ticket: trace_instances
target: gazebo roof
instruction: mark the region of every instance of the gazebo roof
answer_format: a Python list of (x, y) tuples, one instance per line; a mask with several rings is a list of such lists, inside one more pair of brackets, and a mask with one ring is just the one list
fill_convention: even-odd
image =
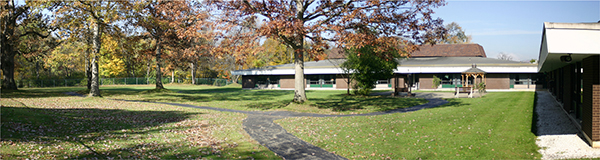
[(471, 66), (473, 67), (462, 72), (463, 73), (486, 73), (486, 72), (478, 68), (477, 68), (475, 64), (474, 64)]

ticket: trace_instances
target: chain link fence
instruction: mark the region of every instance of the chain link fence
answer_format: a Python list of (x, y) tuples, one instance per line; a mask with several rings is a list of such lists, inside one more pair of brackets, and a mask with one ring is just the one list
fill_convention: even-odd
[[(48, 87), (57, 87), (80, 86), (87, 86), (87, 78), (82, 78), (80, 79), (38, 79), (40, 80), (33, 79), (15, 80), (18, 88)], [(133, 77), (128, 78), (100, 78), (99, 81), (100, 85), (142, 85), (155, 84), (157, 78)], [(235, 82), (230, 80), (219, 78), (196, 78), (195, 85), (204, 85), (223, 86), (228, 85)], [(168, 78), (162, 78), (163, 84), (168, 84), (172, 82), (179, 84), (191, 84), (192, 81), (191, 78), (175, 78), (173, 82), (170, 77)]]

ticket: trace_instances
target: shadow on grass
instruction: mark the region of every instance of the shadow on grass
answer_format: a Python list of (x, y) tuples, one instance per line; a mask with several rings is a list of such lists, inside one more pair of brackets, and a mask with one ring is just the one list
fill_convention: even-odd
[(251, 108), (265, 110), (274, 109), (283, 108), (287, 106), (291, 103), (292, 103), (292, 100), (279, 100), (281, 101), (271, 102), (264, 102), (254, 103), (246, 105), (247, 108)]
[(84, 87), (56, 87), (54, 88), (36, 88), (32, 89), (28, 88), (26, 89), (12, 90), (1, 90), (1, 94), (0, 97), (5, 98), (36, 98), (55, 97), (64, 97), (69, 96), (63, 93), (66, 92), (73, 92), (78, 91), (84, 89)]
[(428, 101), (423, 99), (409, 98), (396, 98), (376, 96), (357, 96), (341, 94), (342, 95), (336, 95), (330, 96), (326, 98), (314, 98), (310, 100), (315, 102), (313, 106), (324, 109), (331, 109), (334, 111), (347, 111), (364, 109), (368, 107), (374, 108), (375, 111), (387, 111), (400, 108), (406, 108), (426, 103)]
[(460, 100), (462, 99), (458, 98), (460, 99), (454, 98), (452, 98), (448, 99), (443, 99), (449, 102), (445, 104), (440, 106), (439, 108), (448, 107), (459, 107), (471, 105), (470, 103), (466, 103)]
[[(23, 141), (40, 139), (44, 140), (57, 139), (61, 139), (67, 136), (75, 137), (92, 133), (101, 132), (108, 132), (144, 128), (158, 126), (167, 123), (178, 122), (184, 120), (198, 113), (187, 113), (179, 111), (134, 111), (111, 109), (46, 109), (17, 107), (1, 106), (2, 118), (2, 133), (0, 141), (13, 140)], [(86, 137), (93, 140), (96, 136)], [(152, 132), (152, 130), (147, 130), (144, 132)]]
[(187, 91), (183, 93), (160, 93), (149, 95), (139, 100), (146, 101), (157, 101), (180, 102), (200, 102), (223, 101), (259, 101), (272, 100), (276, 99), (281, 96), (284, 96), (289, 94), (293, 94), (293, 91), (281, 90), (230, 90), (226, 89), (218, 92), (212, 91), (195, 90), (193, 91)]
[[(101, 155), (94, 153), (86, 152), (88, 153), (81, 153), (75, 156), (69, 158), (85, 159), (88, 158), (101, 158), (110, 159), (115, 158), (119, 159), (123, 158), (128, 159), (200, 159), (204, 158), (209, 159), (239, 159), (240, 156), (243, 159), (272, 159), (276, 157), (273, 152), (267, 151), (252, 151), (235, 148), (229, 148), (221, 150), (220, 148), (214, 148), (210, 146), (194, 148), (182, 148), (179, 146), (186, 145), (181, 143), (149, 143), (147, 144), (141, 144), (124, 146), (120, 148), (107, 151), (105, 154)], [(229, 155), (228, 152), (237, 153), (234, 155)], [(139, 151), (137, 152), (130, 152), (132, 151)]]

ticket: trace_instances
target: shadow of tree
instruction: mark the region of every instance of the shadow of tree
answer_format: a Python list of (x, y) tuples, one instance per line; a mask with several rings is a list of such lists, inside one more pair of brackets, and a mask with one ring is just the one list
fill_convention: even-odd
[(162, 93), (148, 96), (139, 100), (146, 101), (158, 101), (181, 102), (200, 102), (223, 101), (256, 101), (273, 100), (279, 97), (288, 95), (293, 94), (293, 91), (281, 90), (235, 90), (225, 89), (218, 92), (214, 91), (216, 90), (210, 91), (198, 90), (192, 91), (188, 91), (181, 93)]
[[(79, 137), (86, 134), (79, 140), (94, 139), (101, 134), (90, 134), (93, 133), (100, 133), (127, 130), (133, 130), (141, 128), (151, 128), (162, 124), (182, 121), (192, 115), (200, 114), (202, 113), (188, 113), (180, 111), (136, 111), (113, 109), (50, 109), (32, 108), (1, 106), (2, 118), (2, 129), (1, 141), (14, 140), (12, 141), (46, 140), (52, 142), (51, 139), (64, 139), (64, 137)], [(142, 134), (155, 131), (146, 129), (142, 132), (137, 132), (134, 134)]]
[(422, 104), (428, 101), (423, 99), (409, 98), (397, 98), (377, 96), (355, 96), (342, 94), (340, 95), (335, 95), (324, 98), (311, 99), (317, 102), (313, 106), (320, 108), (327, 109), (331, 109), (334, 111), (347, 111), (354, 110), (365, 109), (365, 107), (371, 107), (378, 111), (386, 111), (401, 108), (406, 108)]
[(264, 110), (275, 109), (279, 108), (283, 108), (287, 106), (291, 103), (292, 103), (292, 100), (279, 100), (281, 101), (272, 102), (268, 102), (254, 103), (246, 105), (246, 107), (251, 108), (259, 109)]
[(462, 101), (460, 100), (462, 99), (451, 98), (449, 99), (443, 99), (449, 102), (443, 105), (439, 106), (440, 108), (447, 107), (459, 107), (466, 106), (470, 105), (470, 103), (466, 103)]
[(83, 87), (56, 87), (54, 88), (37, 88), (31, 89), (31, 88), (15, 90), (1, 90), (0, 97), (7, 98), (35, 98), (54, 97), (65, 97), (70, 96), (63, 93), (66, 92), (73, 92), (78, 91), (84, 89)]

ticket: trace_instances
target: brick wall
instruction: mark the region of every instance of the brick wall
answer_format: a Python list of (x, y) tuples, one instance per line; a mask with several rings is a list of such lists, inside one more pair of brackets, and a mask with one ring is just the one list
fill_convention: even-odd
[(510, 89), (510, 79), (509, 74), (486, 74), (486, 89)]
[(406, 88), (407, 86), (405, 84), (405, 79), (407, 76), (408, 75), (400, 74), (394, 74), (394, 77), (391, 79), (392, 89), (395, 85), (396, 87), (396, 77), (398, 80), (398, 85), (399, 83), (398, 87), (402, 88)]
[(594, 141), (600, 141), (600, 94), (599, 71), (600, 73), (599, 65), (598, 56), (592, 56), (582, 60), (583, 74), (582, 76), (583, 80), (583, 90), (582, 119), (582, 130)]
[(435, 89), (432, 87), (433, 83), (433, 74), (420, 74), (419, 77), (420, 89)]
[(295, 77), (292, 75), (283, 75), (285, 76), (280, 76), (280, 88), (285, 89), (291, 89), (295, 88), (294, 83), (295, 85)]

